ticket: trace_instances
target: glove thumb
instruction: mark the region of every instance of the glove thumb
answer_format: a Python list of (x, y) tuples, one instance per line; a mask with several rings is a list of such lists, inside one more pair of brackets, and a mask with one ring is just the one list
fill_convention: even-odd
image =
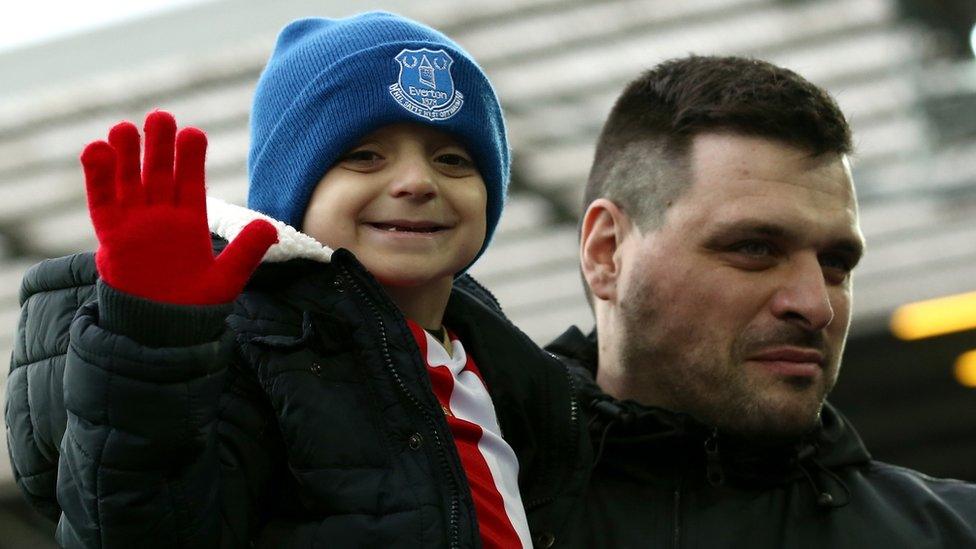
[(241, 290), (269, 248), (278, 241), (277, 229), (267, 221), (260, 218), (249, 223), (239, 234), (219, 255), (215, 260), (212, 271), (216, 281), (221, 281), (223, 286), (229, 289), (233, 288), (235, 292), (231, 299)]

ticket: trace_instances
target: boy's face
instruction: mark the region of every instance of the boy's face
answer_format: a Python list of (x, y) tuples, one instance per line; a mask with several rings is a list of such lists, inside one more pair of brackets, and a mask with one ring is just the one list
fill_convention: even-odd
[(303, 222), (303, 231), (332, 248), (345, 248), (353, 252), (368, 270), (385, 286), (412, 287), (451, 283), (455, 274), (473, 261), (483, 244), (486, 233), (486, 189), (469, 153), (449, 134), (424, 125), (402, 123), (383, 127), (365, 136), (325, 174), (312, 194)]

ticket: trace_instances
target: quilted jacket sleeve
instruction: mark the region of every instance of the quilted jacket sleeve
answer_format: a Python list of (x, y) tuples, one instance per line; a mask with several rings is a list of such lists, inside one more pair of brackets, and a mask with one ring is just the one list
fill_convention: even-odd
[(57, 498), (63, 511), (57, 532), (58, 542), (67, 547), (129, 548), (134, 547), (245, 547), (260, 523), (259, 504), (267, 499), (276, 462), (269, 439), (273, 415), (262, 409), (260, 399), (235, 364), (235, 343), (224, 322), (230, 306), (187, 307), (154, 303), (121, 293), (99, 282), (97, 302), (82, 306), (71, 327), (64, 377), (64, 399), (67, 421), (62, 443), (57, 482)]
[(60, 508), (54, 495), (60, 442), (65, 429), (66, 417), (62, 396), (62, 384), (71, 320), (82, 305), (94, 300), (96, 273), (92, 254), (88, 253), (47, 260), (31, 267), (25, 274), (20, 289), (20, 315), (16, 329), (9, 373), (5, 388), (5, 411), (6, 433), (12, 471), (19, 488), (34, 508), (54, 522), (60, 517)]

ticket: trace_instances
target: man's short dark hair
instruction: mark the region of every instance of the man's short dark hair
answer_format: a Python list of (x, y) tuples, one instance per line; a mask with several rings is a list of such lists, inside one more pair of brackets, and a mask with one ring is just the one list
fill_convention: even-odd
[(829, 94), (792, 71), (761, 60), (738, 57), (690, 56), (663, 62), (630, 83), (617, 100), (601, 132), (584, 195), (584, 210), (596, 198), (605, 197), (616, 203), (643, 229), (659, 227), (668, 205), (689, 185), (688, 154), (694, 136), (707, 132), (727, 132), (777, 140), (810, 152), (813, 157), (828, 153), (849, 154), (852, 149), (851, 130), (841, 110)]

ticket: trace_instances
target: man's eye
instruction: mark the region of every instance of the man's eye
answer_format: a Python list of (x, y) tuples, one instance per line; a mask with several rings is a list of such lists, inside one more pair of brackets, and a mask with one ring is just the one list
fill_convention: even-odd
[(839, 255), (824, 255), (818, 259), (824, 271), (824, 276), (826, 280), (833, 284), (843, 284), (850, 280), (850, 276), (855, 262), (847, 257)]
[(837, 271), (848, 272), (852, 269), (850, 261), (845, 257), (834, 255), (825, 255), (820, 258), (820, 264), (824, 267), (839, 270)]
[(759, 241), (747, 241), (736, 245), (733, 247), (733, 251), (751, 256), (755, 256), (760, 257), (772, 255), (774, 251), (771, 245), (765, 242)]

